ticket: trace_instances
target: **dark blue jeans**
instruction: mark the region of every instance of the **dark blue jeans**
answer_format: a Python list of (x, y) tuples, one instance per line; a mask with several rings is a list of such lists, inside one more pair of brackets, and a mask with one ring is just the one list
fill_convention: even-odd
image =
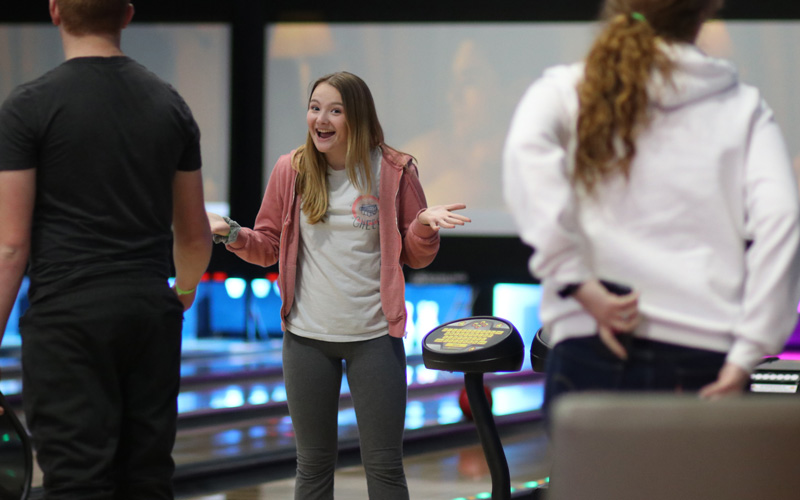
[(605, 347), (598, 335), (586, 337), (568, 339), (557, 344), (548, 355), (544, 407), (546, 417), (553, 401), (563, 393), (581, 391), (696, 391), (705, 385), (715, 381), (721, 368), (725, 361), (726, 353), (691, 348), (649, 340), (626, 337), (621, 338), (628, 349), (628, 360), (620, 360)]

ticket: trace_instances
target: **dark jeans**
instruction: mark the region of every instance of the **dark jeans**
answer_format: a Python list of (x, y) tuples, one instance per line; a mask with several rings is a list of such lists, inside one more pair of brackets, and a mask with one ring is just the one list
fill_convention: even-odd
[(705, 385), (715, 381), (727, 354), (636, 338), (627, 338), (628, 360), (620, 360), (605, 347), (598, 335), (593, 336), (569, 339), (558, 343), (548, 355), (544, 405), (545, 415), (556, 398), (564, 393), (580, 391), (696, 391)]
[(45, 496), (48, 500), (77, 499), (85, 500), (128, 499), (168, 500), (173, 498), (172, 483), (174, 464), (171, 455), (176, 433), (177, 397), (179, 387), (182, 307), (164, 280), (128, 282), (121, 280), (88, 282), (33, 304), (21, 321), (24, 411), (44, 477)]
[(402, 340), (386, 335), (372, 340), (352, 342), (326, 342), (300, 337), (288, 332), (284, 335), (283, 352), (283, 368), (289, 409), (297, 443), (297, 472), (295, 492), (295, 500), (330, 500), (334, 498), (334, 474), (338, 452), (338, 409), (344, 362), (357, 421), (362, 460), (367, 478), (368, 498), (374, 500), (408, 500), (409, 496), (402, 462), (403, 454), (402, 446), (407, 396), (406, 359)]

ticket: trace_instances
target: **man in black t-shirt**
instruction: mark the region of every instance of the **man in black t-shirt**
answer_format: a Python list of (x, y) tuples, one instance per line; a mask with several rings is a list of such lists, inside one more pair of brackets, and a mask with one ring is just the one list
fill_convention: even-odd
[[(59, 28), (67, 61), (44, 75), (15, 89), (0, 108), (0, 281), (0, 333), (4, 330), (28, 262), (30, 306), (21, 320), (24, 410), (42, 471), (47, 499), (173, 499), (171, 479), (175, 467), (171, 455), (176, 429), (182, 314), (194, 302), (194, 290), (210, 259), (211, 239), (203, 202), (199, 131), (187, 105), (174, 89), (121, 52), (120, 37), (134, 12), (127, 0), (50, 0), (50, 17)], [(169, 287), (171, 245), (176, 276), (174, 288)]]

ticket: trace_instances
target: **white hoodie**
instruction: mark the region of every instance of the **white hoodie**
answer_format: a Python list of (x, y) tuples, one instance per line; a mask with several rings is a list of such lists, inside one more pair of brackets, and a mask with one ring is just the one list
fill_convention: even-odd
[(766, 355), (780, 351), (795, 325), (800, 294), (800, 213), (797, 184), (779, 127), (756, 88), (740, 83), (735, 70), (728, 62), (708, 57), (691, 44), (663, 45), (664, 51), (677, 63), (672, 76), (674, 87), (655, 77), (650, 86), (652, 121), (639, 137), (629, 180), (621, 176), (602, 182), (591, 197), (574, 192), (567, 173), (573, 170), (578, 106), (576, 87), (583, 74), (583, 64), (551, 68), (527, 90), (515, 113), (504, 150), (504, 195), (524, 241), (534, 248), (529, 270), (544, 283), (541, 318), (552, 344), (574, 337), (593, 335), (597, 324), (573, 298), (562, 299), (556, 294), (563, 286), (595, 277), (627, 284), (640, 292), (640, 311), (644, 319), (635, 332), (636, 336), (680, 345), (728, 353), (727, 360), (749, 371)]

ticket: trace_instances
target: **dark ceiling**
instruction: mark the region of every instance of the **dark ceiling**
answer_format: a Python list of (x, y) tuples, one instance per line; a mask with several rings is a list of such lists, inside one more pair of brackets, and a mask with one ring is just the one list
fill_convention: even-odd
[[(234, 19), (237, 10), (244, 10), (263, 17), (263, 22), (288, 21), (368, 22), (474, 22), (577, 21), (594, 19), (599, 9), (600, 0), (495, 0), (491, 2), (472, 0), (451, 1), (441, 0), (390, 2), (381, 2), (373, 0), (341, 0), (336, 2), (317, 0), (134, 0), (137, 22), (229, 22)], [(728, 19), (800, 19), (800, 2), (793, 0), (728, 0), (720, 17)], [(0, 22), (48, 22), (48, 0), (7, 0), (0, 11)]]

